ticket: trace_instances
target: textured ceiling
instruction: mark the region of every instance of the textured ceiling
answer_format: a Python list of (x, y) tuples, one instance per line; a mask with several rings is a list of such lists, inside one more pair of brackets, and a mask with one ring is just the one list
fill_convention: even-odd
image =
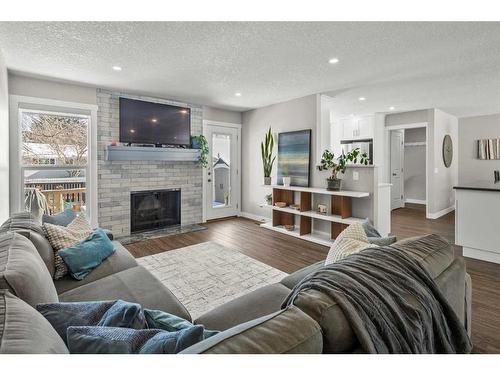
[[(166, 22), (146, 23), (128, 22), (106, 23), (88, 22), (16, 22), (0, 22), (0, 45), (9, 69), (22, 74), (31, 74), (103, 87), (181, 99), (229, 109), (242, 110), (259, 107), (314, 93), (327, 92), (336, 98), (336, 109), (339, 113), (385, 111), (390, 105), (400, 110), (430, 107), (437, 107), (459, 116), (500, 112), (500, 23), (420, 23), (260, 22), (227, 23), (221, 22)], [(341, 61), (336, 65), (327, 64), (330, 57), (338, 57)], [(117, 73), (110, 68), (117, 64), (124, 69)], [(358, 102), (359, 95), (367, 98), (365, 102)], [(234, 92), (242, 92), (242, 97), (235, 97)]]

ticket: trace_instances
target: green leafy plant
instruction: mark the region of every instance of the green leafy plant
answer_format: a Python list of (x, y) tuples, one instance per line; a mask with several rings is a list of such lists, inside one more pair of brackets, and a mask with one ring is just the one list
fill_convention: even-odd
[(368, 165), (369, 159), (366, 153), (360, 154), (360, 150), (357, 148), (352, 150), (346, 154), (342, 153), (339, 157), (335, 159), (333, 152), (326, 150), (323, 152), (320, 164), (317, 168), (321, 171), (327, 170), (331, 171), (331, 175), (326, 179), (330, 180), (334, 180), (338, 179), (338, 173), (345, 173), (346, 168), (348, 162), (359, 163), (363, 165)]
[(191, 136), (192, 144), (195, 144), (200, 151), (200, 154), (198, 160), (199, 164), (204, 168), (208, 167), (208, 158), (209, 150), (208, 143), (204, 135)]
[(272, 157), (274, 145), (274, 141), (271, 129), (270, 127), (266, 134), (264, 142), (261, 142), (261, 154), (263, 165), (264, 173), (264, 177), (271, 177), (272, 170), (273, 166), (276, 156)]

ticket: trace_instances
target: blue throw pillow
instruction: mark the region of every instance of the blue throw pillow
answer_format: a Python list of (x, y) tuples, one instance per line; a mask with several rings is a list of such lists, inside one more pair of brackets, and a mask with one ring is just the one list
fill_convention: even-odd
[[(148, 328), (153, 329), (159, 329), (171, 332), (174, 332), (190, 328), (194, 326), (191, 322), (171, 314), (158, 310), (154, 310), (144, 309), (144, 314), (147, 324)], [(220, 332), (219, 331), (209, 330), (203, 330), (203, 338), (206, 339)]]
[(146, 327), (146, 320), (142, 308), (139, 304), (118, 300), (116, 301), (88, 302), (67, 302), (44, 304), (38, 304), (36, 308), (48, 321), (65, 342), (67, 342), (67, 329), (71, 326), (104, 326), (121, 327), (137, 329), (142, 329)]
[(42, 219), (42, 223), (47, 223), (65, 227), (69, 224), (76, 218), (76, 214), (70, 209), (67, 209), (62, 212), (54, 215), (51, 215), (43, 214)]
[(92, 270), (98, 266), (108, 257), (113, 254), (115, 250), (112, 242), (107, 235), (102, 229), (98, 228), (88, 237), (84, 240), (70, 247), (58, 251), (57, 253), (63, 260), (67, 266), (71, 276), (78, 280), (83, 280)]
[(68, 343), (68, 348), (71, 354), (175, 354), (203, 340), (203, 326), (195, 326), (174, 332), (170, 332), (154, 329), (137, 330), (125, 328), (103, 327), (97, 327), (69, 327), (67, 331)]

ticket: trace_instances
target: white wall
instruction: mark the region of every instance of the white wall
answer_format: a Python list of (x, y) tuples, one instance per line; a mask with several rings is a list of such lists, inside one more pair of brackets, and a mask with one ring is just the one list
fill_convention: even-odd
[(226, 110), (207, 106), (203, 106), (203, 119), (212, 121), (223, 122), (238, 124), (242, 124), (242, 113), (240, 112)]
[(460, 151), (458, 159), (459, 163), (458, 178), (460, 183), (470, 182), (477, 180), (493, 180), (493, 170), (500, 170), (500, 160), (481, 160), (477, 159), (477, 139), (500, 138), (500, 114), (494, 114), (492, 115), (478, 116), (472, 117), (460, 118), (458, 127), (459, 137), (459, 147)]
[(0, 224), (9, 217), (9, 139), (9, 116), (8, 83), (8, 75), (1, 51), (0, 52), (0, 182)]
[[(405, 199), (421, 201), (426, 201), (426, 146), (405, 146), (404, 151), (404, 193)], [(426, 142), (426, 128), (416, 128), (414, 129), (406, 129), (404, 136), (405, 144), (417, 142)]]
[(22, 76), (14, 74), (9, 74), (9, 93), (12, 95), (18, 95), (58, 100), (78, 103), (93, 104), (97, 104), (96, 88), (78, 84), (55, 81), (46, 79)]

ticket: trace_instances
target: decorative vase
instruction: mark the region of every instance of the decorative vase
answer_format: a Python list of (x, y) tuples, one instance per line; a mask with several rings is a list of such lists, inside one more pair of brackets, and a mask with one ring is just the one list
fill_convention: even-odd
[(198, 139), (194, 137), (191, 137), (191, 148), (194, 149), (200, 149), (200, 144)]
[(290, 186), (291, 181), (291, 177), (284, 177), (282, 178), (283, 180), (283, 186), (288, 187)]
[(341, 190), (341, 186), (342, 180), (340, 179), (327, 179), (327, 190), (332, 191), (339, 191)]
[(264, 185), (271, 185), (271, 177), (264, 177)]

